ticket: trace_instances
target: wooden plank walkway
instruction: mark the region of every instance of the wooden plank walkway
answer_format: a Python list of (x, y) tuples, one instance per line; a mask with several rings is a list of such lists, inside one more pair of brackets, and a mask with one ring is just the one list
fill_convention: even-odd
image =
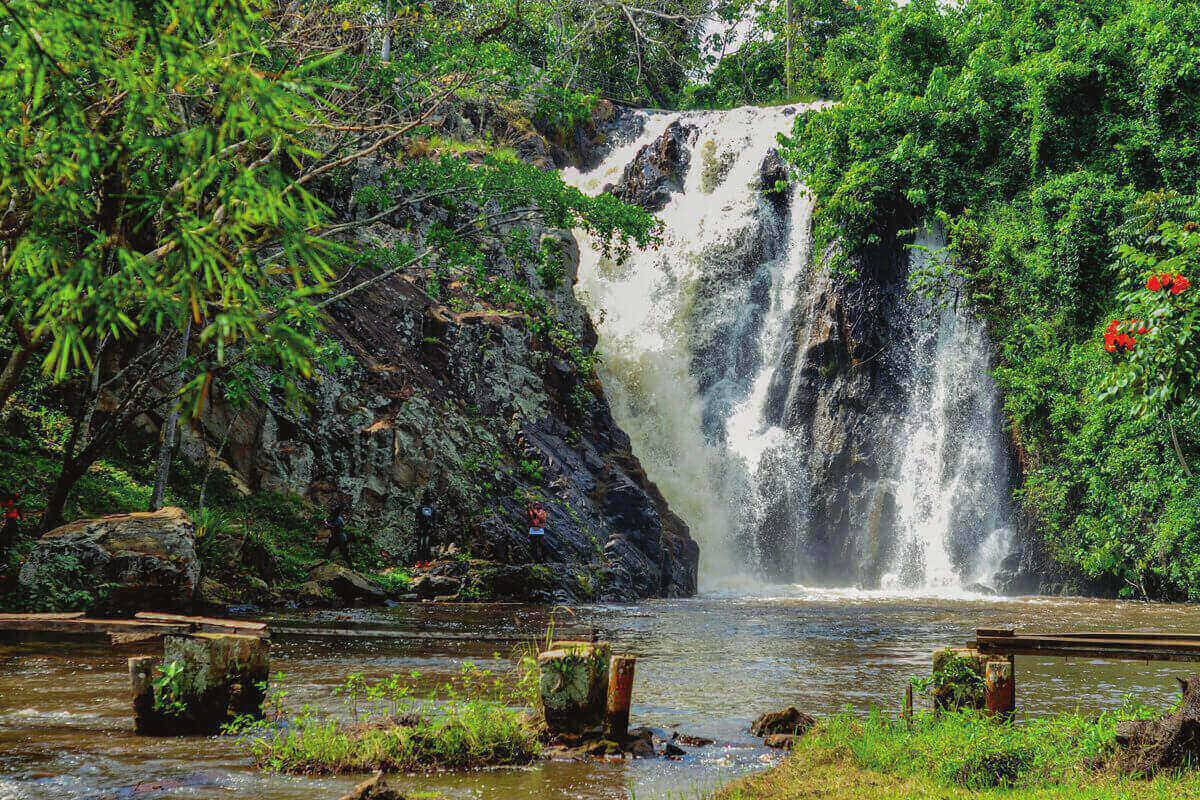
[(983, 654), (1008, 656), (1013, 655), (1143, 661), (1200, 662), (1200, 635), (1163, 632), (1125, 631), (1072, 632), (1049, 634), (1019, 634), (1013, 629), (979, 628), (976, 633), (975, 647)]
[(263, 638), (270, 637), (266, 623), (239, 621), (146, 612), (140, 612), (132, 619), (114, 619), (90, 618), (81, 613), (67, 614), (0, 614), (0, 633), (14, 634), (22, 638), (48, 635), (52, 638), (76, 636), (88, 636), (135, 635), (149, 637), (172, 635), (189, 635), (199, 633), (219, 633), (249, 635)]
[[(546, 634), (542, 631), (491, 633), (402, 629), (389, 627), (360, 625), (350, 628), (335, 628), (295, 625), (277, 625), (258, 622), (200, 617), (154, 612), (139, 612), (131, 619), (112, 619), (90, 618), (81, 613), (61, 614), (0, 614), (0, 636), (7, 634), (20, 638), (108, 637), (113, 641), (134, 641), (170, 635), (183, 636), (201, 633), (238, 634), (269, 638), (276, 636), (331, 639), (384, 639), (414, 641), (513, 643), (542, 640)], [(594, 627), (556, 630), (556, 639), (594, 641), (598, 635)]]

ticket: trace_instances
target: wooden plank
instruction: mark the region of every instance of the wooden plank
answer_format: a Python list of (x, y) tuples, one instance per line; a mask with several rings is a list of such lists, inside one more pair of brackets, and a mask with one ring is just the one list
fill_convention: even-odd
[(1101, 639), (1124, 640), (1163, 640), (1194, 641), (1200, 643), (1200, 634), (1186, 633), (1175, 633), (1159, 631), (1086, 631), (1058, 634), (1056, 636), (1067, 639)]
[[(322, 638), (345, 638), (349, 639), (376, 638), (424, 641), (499, 642), (506, 643), (512, 642), (541, 641), (545, 638), (544, 632), (521, 634), (487, 634), (405, 630), (360, 628), (342, 629), (271, 626), (270, 631), (273, 635), (284, 636)], [(577, 638), (590, 639), (591, 630), (582, 634), (568, 631), (558, 631), (556, 635)]]
[(140, 633), (170, 635), (185, 635), (191, 632), (191, 625), (151, 622), (147, 621), (76, 618), (61, 619), (18, 620), (0, 619), (0, 631), (8, 631), (30, 633), (47, 633), (81, 635), (105, 635), (111, 633)]
[(0, 620), (31, 620), (29, 621), (44, 620), (79, 619), (85, 616), (85, 612), (68, 612), (64, 613), (24, 613), (16, 614), (10, 613), (0, 614)]
[(267, 623), (259, 622), (200, 617), (154, 612), (139, 612), (134, 615), (137, 620), (184, 624), (191, 624), (196, 631), (202, 632), (219, 633), (228, 631), (250, 635), (269, 636)]
[(1174, 638), (1091, 638), (1044, 635), (977, 636), (976, 645), (981, 652), (988, 654), (1049, 656), (1125, 660), (1200, 662), (1200, 641)]

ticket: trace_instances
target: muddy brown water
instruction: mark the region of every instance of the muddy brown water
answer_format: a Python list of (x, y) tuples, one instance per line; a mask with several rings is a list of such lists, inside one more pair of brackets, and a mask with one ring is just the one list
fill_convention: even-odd
[[(968, 639), (978, 624), (1012, 624), (1028, 632), (1073, 629), (1152, 629), (1200, 633), (1200, 607), (1128, 603), (1083, 599), (938, 599), (780, 589), (781, 596), (711, 596), (690, 600), (575, 609), (576, 622), (594, 625), (621, 649), (638, 655), (633, 722), (716, 738), (717, 745), (692, 751), (684, 761), (647, 760), (618, 764), (544, 762), (528, 768), (403, 778), (402, 786), (476, 800), (651, 798), (700, 798), (706, 789), (772, 763), (778, 756), (751, 740), (746, 729), (757, 712), (790, 704), (819, 715), (847, 707), (862, 712), (874, 703), (895, 710), (908, 677), (927, 672), (931, 650)], [(268, 800), (336, 798), (362, 776), (317, 779), (262, 774), (250, 766), (229, 738), (147, 739), (131, 734), (125, 651), (99, 645), (0, 643), (0, 798), (264, 798)], [(344, 704), (330, 693), (351, 671), (374, 677), (416, 671), (427, 686), (456, 674), (464, 661), (507, 670), (509, 645), (469, 641), (332, 640), (287, 638), (272, 643), (272, 670), (285, 673), (290, 704), (313, 703), (332, 714), (344, 713)], [(1186, 665), (1018, 658), (1018, 708), (1026, 715), (1117, 707), (1127, 698), (1162, 706), (1175, 691), (1174, 677), (1189, 671)], [(510, 606), (408, 606), (388, 611), (324, 613), (287, 619), (342, 629), (360, 623), (396, 625), (401, 628), (489, 634), (544, 628), (548, 609)]]

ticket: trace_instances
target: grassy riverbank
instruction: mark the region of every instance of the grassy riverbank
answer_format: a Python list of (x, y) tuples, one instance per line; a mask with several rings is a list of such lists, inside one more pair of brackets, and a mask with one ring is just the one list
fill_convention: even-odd
[(709, 800), (799, 800), (806, 797), (827, 800), (913, 800), (929, 798), (955, 798), (1023, 800), (1140, 800), (1200, 797), (1200, 781), (1194, 772), (1145, 780), (1117, 775), (1106, 767), (1119, 721), (1156, 713), (1147, 709), (1131, 708), (1090, 718), (1067, 715), (1008, 726), (995, 724), (973, 713), (917, 717), (911, 729), (876, 712), (864, 719), (842, 714), (824, 721), (798, 743), (795, 752), (777, 768), (733, 783), (714, 794)]

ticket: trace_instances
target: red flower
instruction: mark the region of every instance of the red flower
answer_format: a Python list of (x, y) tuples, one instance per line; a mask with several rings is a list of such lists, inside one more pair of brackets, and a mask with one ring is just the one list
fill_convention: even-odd
[(1170, 292), (1174, 295), (1178, 295), (1190, 288), (1190, 283), (1187, 278), (1181, 275), (1176, 275)]
[(1162, 289), (1161, 283), (1158, 276), (1155, 275), (1150, 277), (1146, 285), (1146, 289), (1152, 292), (1156, 292)]

